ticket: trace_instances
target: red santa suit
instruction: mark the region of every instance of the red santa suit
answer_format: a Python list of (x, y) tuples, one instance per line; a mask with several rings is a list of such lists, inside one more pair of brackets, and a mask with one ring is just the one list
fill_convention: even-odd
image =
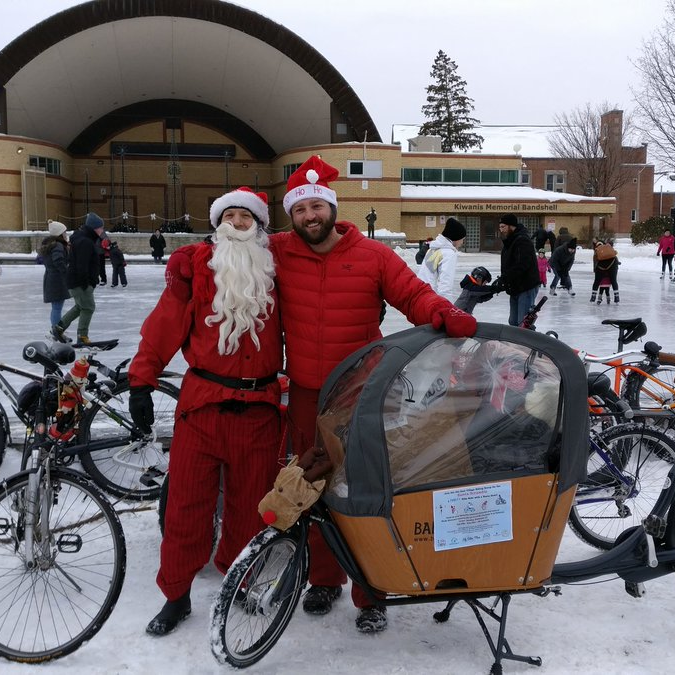
[[(139, 349), (129, 368), (130, 386), (157, 385), (157, 377), (180, 348), (190, 368), (184, 377), (176, 413), (176, 425), (170, 453), (169, 470), (172, 476), (157, 583), (169, 601), (176, 599), (188, 592), (194, 576), (210, 559), (213, 521), (219, 490), (220, 466), (223, 470), (225, 502), (221, 539), (214, 562), (223, 573), (248, 542), (264, 525), (257, 512), (258, 502), (272, 486), (279, 468), (280, 422), (279, 411), (280, 389), (275, 377), (282, 366), (282, 342), (277, 302), (259, 335), (259, 351), (247, 332), (241, 336), (239, 349), (229, 356), (218, 353), (219, 324), (207, 326), (205, 318), (213, 313), (212, 304), (216, 291), (212, 270), (207, 266), (212, 254), (212, 245), (203, 243), (180, 248), (171, 255), (166, 270), (166, 287), (157, 305), (142, 325)], [(227, 386), (197, 375), (196, 370), (227, 379)], [(247, 378), (263, 378), (262, 385)]]

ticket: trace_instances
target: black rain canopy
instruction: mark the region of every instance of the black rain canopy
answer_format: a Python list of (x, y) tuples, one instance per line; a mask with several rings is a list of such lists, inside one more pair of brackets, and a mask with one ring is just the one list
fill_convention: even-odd
[(572, 349), (553, 338), (531, 331), (504, 325), (479, 323), (475, 337), (456, 340), (426, 325), (394, 334), (359, 349), (335, 368), (322, 388), (317, 421), (319, 444), (328, 450), (335, 468), (323, 498), (331, 509), (347, 515), (390, 517), (394, 494), (545, 473), (559, 473), (559, 493), (585, 479), (588, 450), (587, 382), (584, 367)]

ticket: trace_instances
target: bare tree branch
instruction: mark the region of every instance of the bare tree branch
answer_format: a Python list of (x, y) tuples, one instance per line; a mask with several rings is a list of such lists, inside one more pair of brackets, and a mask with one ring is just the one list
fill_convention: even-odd
[(668, 0), (666, 7), (666, 14), (663, 25), (653, 33), (649, 39), (643, 42), (642, 55), (634, 64), (641, 75), (641, 86), (632, 90), (637, 109), (637, 126), (650, 145), (650, 151), (655, 160), (667, 170), (675, 169), (675, 0)]
[(632, 178), (632, 173), (623, 166), (626, 161), (623, 149), (627, 137), (631, 134), (632, 124), (630, 117), (624, 117), (620, 138), (612, 139), (601, 126), (601, 115), (617, 108), (606, 103), (594, 107), (589, 103), (570, 112), (556, 115), (554, 119), (558, 129), (549, 136), (549, 148), (553, 156), (562, 160), (562, 165), (568, 176), (568, 184), (573, 191), (596, 196), (610, 196)]

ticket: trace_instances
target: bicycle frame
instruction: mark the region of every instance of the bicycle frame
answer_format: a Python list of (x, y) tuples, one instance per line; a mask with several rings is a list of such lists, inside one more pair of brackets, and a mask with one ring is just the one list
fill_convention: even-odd
[[(632, 481), (628, 479), (620, 468), (616, 466), (611, 457), (600, 444), (598, 444), (592, 437), (589, 439), (591, 454), (594, 452), (603, 460), (603, 469), (607, 469), (611, 475), (618, 483), (626, 488), (631, 490), (621, 495), (625, 500), (633, 497), (640, 491), (636, 489), (636, 480)], [(593, 497), (587, 496), (607, 490), (607, 486), (580, 486), (577, 490), (574, 502), (575, 505), (581, 505), (593, 503), (599, 503), (608, 501), (608, 497)], [(609, 496), (612, 501), (616, 501), (616, 487), (611, 485), (612, 495)]]

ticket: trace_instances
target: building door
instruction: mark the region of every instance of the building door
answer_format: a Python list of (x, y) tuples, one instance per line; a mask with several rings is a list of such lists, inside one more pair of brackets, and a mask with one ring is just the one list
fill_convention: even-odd
[(480, 217), (476, 216), (465, 216), (461, 217), (461, 221), (465, 227), (466, 231), (466, 236), (463, 249), (467, 252), (479, 252), (481, 243), (480, 238)]
[(22, 195), (23, 229), (28, 230), (45, 229), (47, 217), (46, 214), (46, 186), (45, 169), (27, 166), (22, 166)]

